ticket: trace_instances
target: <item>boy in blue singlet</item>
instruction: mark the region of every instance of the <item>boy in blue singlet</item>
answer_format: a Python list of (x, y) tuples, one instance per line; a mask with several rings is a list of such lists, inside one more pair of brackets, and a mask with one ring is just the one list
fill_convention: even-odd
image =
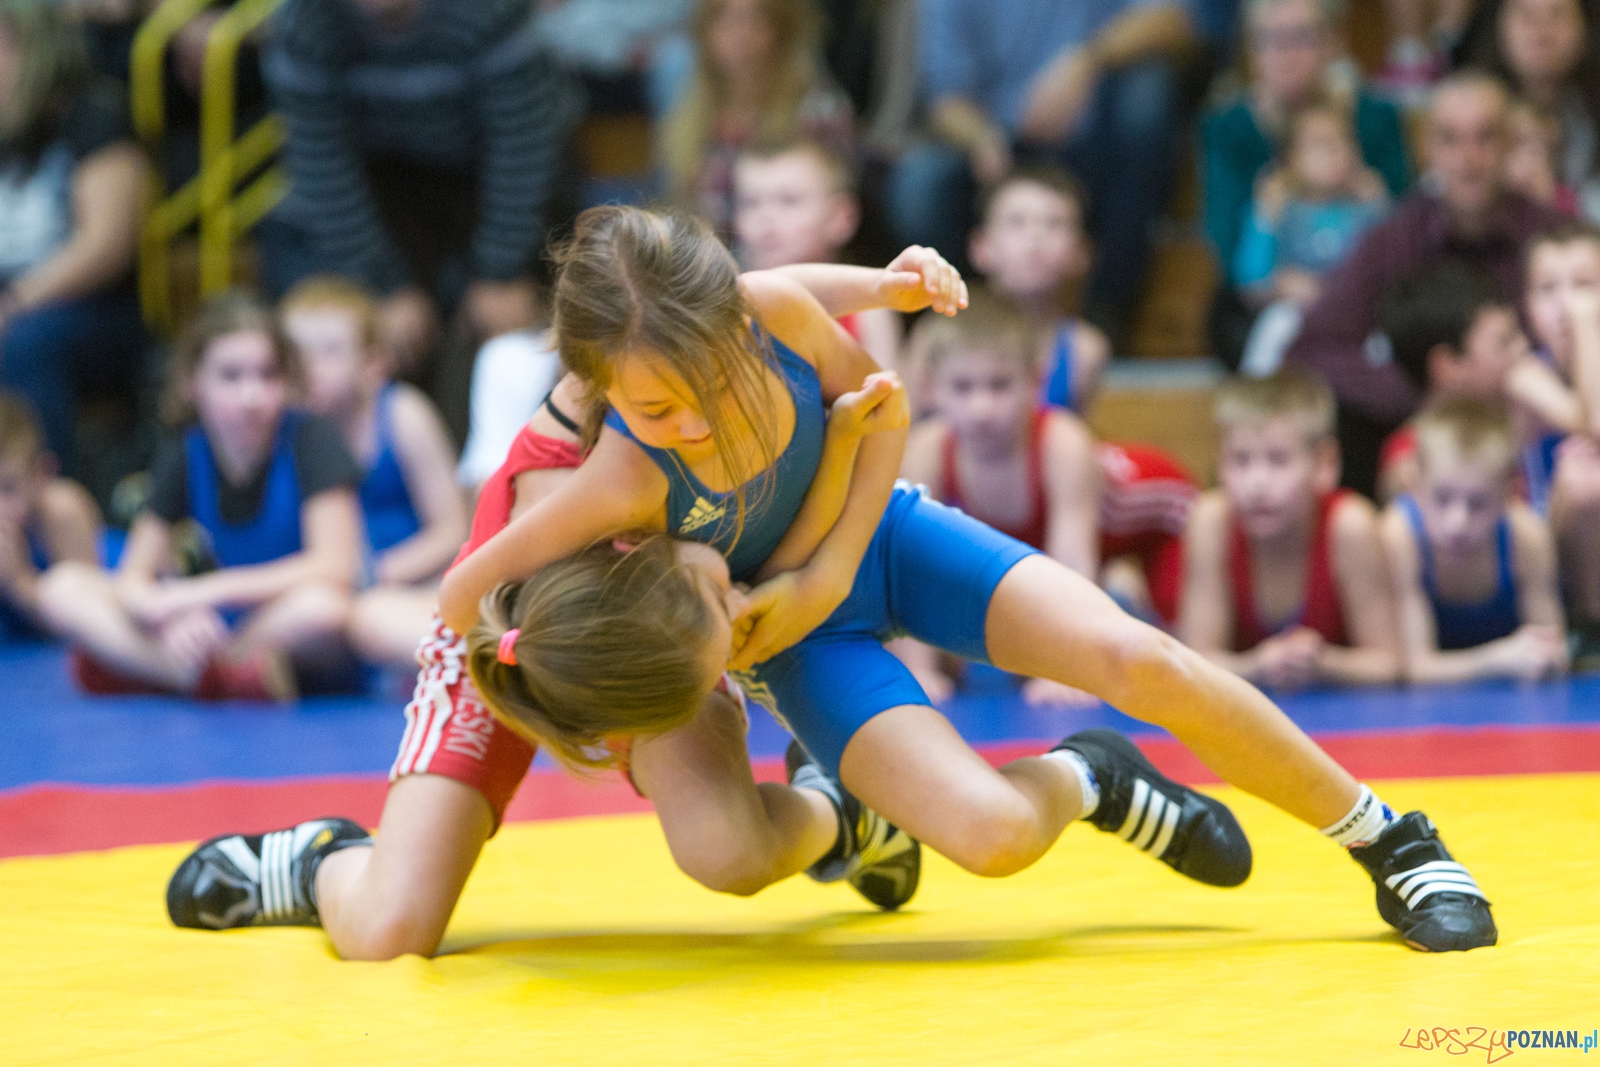
[(307, 408), (337, 423), (348, 448), (365, 472), (359, 491), (366, 531), (368, 588), (355, 599), (349, 630), (351, 645), (369, 663), (403, 668), (411, 666), (417, 642), (429, 631), (439, 577), (466, 538), (468, 523), (466, 504), (454, 478), (455, 451), (436, 406), (416, 388), (392, 380), (377, 340), (377, 305), (365, 291), (344, 279), (328, 276), (305, 280), (287, 294), (278, 309), (285, 333), (298, 349), (306, 374)]
[(57, 477), (55, 458), (45, 451), (42, 433), (27, 403), (13, 394), (0, 391), (0, 642), (45, 636), (38, 610), (38, 589), (41, 576), (55, 563), (73, 561), (92, 566), (97, 562), (97, 542), (102, 528), (98, 509), (84, 488), (69, 479)]
[(1041, 402), (1085, 414), (1098, 391), (1110, 351), (1108, 339), (1097, 327), (1064, 312), (1064, 302), (1087, 275), (1091, 265), (1091, 250), (1083, 228), (1084, 192), (1072, 176), (1054, 168), (1023, 168), (1014, 170), (987, 192), (980, 206), (980, 222), (970, 238), (969, 258), (992, 291), (1010, 301), (1030, 319), (1041, 338)]
[(1567, 661), (1553, 539), (1545, 522), (1527, 505), (1510, 497), (1516, 453), (1511, 425), (1503, 406), (1464, 397), (1430, 405), (1414, 422), (1419, 476), (1416, 493), (1400, 495), (1383, 516), (1382, 531), (1399, 609), (1405, 674), (1416, 683), (1458, 682), (1497, 677), (1536, 679), (1565, 672)]

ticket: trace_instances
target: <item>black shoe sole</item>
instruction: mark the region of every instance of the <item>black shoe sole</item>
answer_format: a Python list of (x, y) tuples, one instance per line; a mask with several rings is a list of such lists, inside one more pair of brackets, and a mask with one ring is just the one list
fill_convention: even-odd
[(869, 868), (852, 877), (849, 882), (857, 892), (870, 903), (884, 911), (895, 911), (910, 901), (914, 896), (920, 883), (921, 863), (921, 845), (913, 839), (911, 850), (894, 858), (898, 865), (908, 854), (910, 859), (904, 861), (910, 872), (904, 882), (874, 868)]
[(198, 857), (218, 842), (239, 835), (225, 834), (208, 839), (195, 848), (180, 864), (170, 879), (166, 891), (166, 905), (170, 921), (177, 927), (210, 931), (250, 925), (255, 913), (245, 916), (239, 921), (222, 926), (215, 926), (199, 921), (198, 908), (194, 898), (194, 887), (203, 867), (203, 861)]
[(1381, 888), (1376, 892), (1380, 916), (1398, 931), (1409, 946), (1419, 951), (1435, 953), (1472, 950), (1497, 945), (1498, 931), (1488, 904), (1477, 898), (1463, 896), (1432, 900), (1427, 907), (1414, 912), (1407, 910), (1393, 893)]

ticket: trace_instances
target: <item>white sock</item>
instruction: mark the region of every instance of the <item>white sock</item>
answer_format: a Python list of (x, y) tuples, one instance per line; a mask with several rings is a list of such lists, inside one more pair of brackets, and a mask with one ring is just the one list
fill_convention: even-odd
[(1079, 782), (1083, 808), (1077, 819), (1088, 818), (1097, 810), (1100, 798), (1099, 789), (1094, 775), (1088, 764), (1077, 752), (1067, 749), (1059, 749), (1045, 753), (1042, 758), (1055, 760), (1072, 770)]
[(1329, 827), (1322, 829), (1321, 833), (1331, 838), (1342, 847), (1349, 848), (1366, 845), (1377, 839), (1389, 825), (1396, 821), (1396, 817), (1391, 809), (1377, 797), (1367, 785), (1362, 784), (1356, 804), (1347, 815)]

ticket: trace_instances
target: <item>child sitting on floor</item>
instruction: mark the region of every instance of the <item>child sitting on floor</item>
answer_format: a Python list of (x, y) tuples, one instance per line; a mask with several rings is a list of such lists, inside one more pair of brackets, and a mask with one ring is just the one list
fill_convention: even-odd
[(467, 537), (466, 503), (455, 481), (455, 455), (441, 416), (431, 401), (414, 387), (390, 380), (376, 337), (376, 306), (370, 296), (354, 284), (333, 276), (305, 280), (286, 295), (279, 310), (285, 333), (297, 348), (304, 366), (308, 409), (337, 423), (347, 447), (366, 473), (358, 490), (365, 523), (369, 587), (357, 596), (350, 618), (349, 639), (356, 652), (370, 664), (403, 667), (411, 665), (417, 643), (428, 631), (436, 600), (438, 579)]
[[(924, 332), (935, 414), (913, 428), (902, 468), (905, 478), (926, 486), (931, 494), (1088, 576), (1100, 575), (1103, 562), (1134, 557), (1134, 610), (1170, 623), (1174, 617), (1181, 572), (1181, 536), (1196, 489), (1178, 463), (1150, 446), (1095, 444), (1078, 416), (1038, 402), (1037, 334), (1025, 316), (993, 298), (978, 296), (960, 316), (935, 322)], [(893, 645), (934, 700), (949, 696), (954, 686), (930, 649), (907, 639)], [(1034, 704), (1078, 702), (1076, 692), (1051, 681), (1034, 679), (1025, 684), (1024, 697)]]
[(1413, 682), (1456, 682), (1506, 676), (1532, 680), (1566, 671), (1567, 656), (1553, 540), (1545, 522), (1524, 504), (1511, 498), (1517, 452), (1511, 424), (1503, 405), (1457, 397), (1431, 405), (1415, 420), (1419, 482), (1417, 493), (1400, 495), (1383, 516), (1382, 529), (1399, 609), (1406, 677)]
[(9, 392), (0, 392), (0, 642), (45, 637), (39, 612), (38, 593), (41, 576), (54, 564), (67, 561), (95, 566), (102, 526), (97, 506), (87, 492), (74, 481), (56, 476), (57, 461), (46, 449), (39, 425), (26, 401)]
[(1269, 378), (1232, 378), (1219, 388), (1214, 413), (1220, 434), (1219, 469), (1221, 488), (1202, 495), (1191, 512), (1187, 536), (1179, 634), (1186, 643), (1221, 665), (1258, 684), (1294, 689), (1315, 684), (1388, 684), (1400, 678), (1398, 624), (1374, 507), (1358, 495), (1337, 489), (1340, 465), (1331, 392), (1321, 381), (1293, 370), (1281, 370)]
[[(229, 294), (208, 303), (175, 346), (165, 405), (169, 423), (182, 430), (156, 455), (147, 508), (133, 523), (118, 571), (110, 574), (86, 563), (59, 563), (40, 584), (40, 611), (49, 625), (79, 646), (75, 669), (79, 683), (90, 692), (175, 692), (211, 699), (293, 700), (299, 681), (320, 686), (349, 685), (349, 661), (343, 646), (352, 586), (360, 569), (361, 518), (354, 490), (362, 476), (333, 423), (289, 406), (300, 377), (297, 360), (269, 310), (243, 295)], [(177, 545), (184, 525), (200, 540), (194, 573), (179, 574)]]
[[(802, 140), (770, 151), (745, 151), (736, 162), (734, 227), (737, 255), (744, 270), (766, 270), (804, 263), (834, 263), (857, 231), (861, 213), (850, 166), (821, 144)], [(840, 316), (838, 321), (881, 366), (895, 366), (902, 334), (901, 316), (888, 308), (881, 307)]]

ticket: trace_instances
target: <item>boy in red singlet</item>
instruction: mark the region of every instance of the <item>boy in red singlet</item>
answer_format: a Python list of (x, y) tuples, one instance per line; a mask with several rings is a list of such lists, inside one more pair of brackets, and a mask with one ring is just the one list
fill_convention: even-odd
[[(930, 324), (924, 335), (934, 415), (917, 425), (908, 442), (902, 473), (937, 498), (1038, 549), (1083, 575), (1098, 575), (1104, 562), (1132, 556), (1145, 585), (1132, 596), (1137, 614), (1153, 614), (1167, 625), (1174, 621), (1181, 579), (1182, 531), (1196, 490), (1186, 471), (1172, 459), (1151, 446), (1095, 443), (1077, 415), (1038, 402), (1037, 332), (1027, 318), (991, 297), (976, 299), (960, 317)], [(953, 685), (928, 648), (903, 639), (894, 646), (935, 700), (949, 695)], [(1032, 703), (1078, 703), (1078, 693), (1037, 678), (1026, 684), (1023, 695)]]
[(1265, 379), (1232, 379), (1219, 388), (1214, 415), (1222, 438), (1218, 464), (1222, 488), (1202, 495), (1190, 516), (1186, 540), (1185, 577), (1179, 632), (1185, 643), (1254, 683), (1289, 688), (1325, 683), (1352, 685), (1394, 683), (1400, 676), (1398, 619), (1374, 507), (1356, 494), (1338, 490), (1339, 454), (1333, 435), (1334, 401), (1325, 383), (1287, 369)]

